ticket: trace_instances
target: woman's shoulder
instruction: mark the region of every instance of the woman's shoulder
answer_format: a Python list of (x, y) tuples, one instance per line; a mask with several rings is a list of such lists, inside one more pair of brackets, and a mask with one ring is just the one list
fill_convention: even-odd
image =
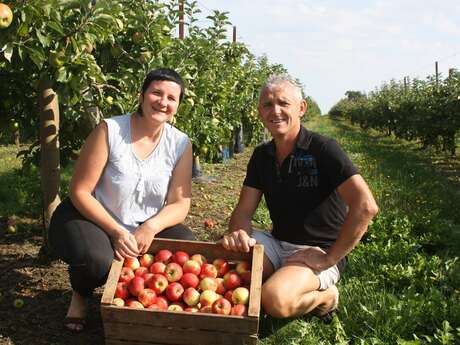
[(165, 126), (165, 132), (168, 137), (172, 139), (187, 140), (188, 140), (188, 135), (184, 132), (180, 130), (172, 125), (168, 123), (166, 123)]

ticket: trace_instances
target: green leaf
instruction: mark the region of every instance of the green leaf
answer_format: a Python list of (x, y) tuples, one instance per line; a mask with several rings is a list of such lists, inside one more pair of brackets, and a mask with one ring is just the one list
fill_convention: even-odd
[(47, 26), (54, 31), (59, 34), (63, 36), (65, 35), (63, 29), (62, 25), (59, 22), (51, 21), (47, 23)]
[(43, 33), (39, 30), (37, 30), (36, 33), (36, 35), (39, 41), (42, 45), (44, 47), (49, 47), (51, 42), (51, 40), (48, 36), (41, 34)]
[(13, 53), (13, 44), (10, 42), (6, 44), (2, 49), (3, 54), (6, 60), (8, 60), (11, 64), (11, 60)]
[(42, 48), (33, 48), (27, 47), (29, 57), (40, 70), (46, 58), (45, 57), (43, 50), (40, 49)]

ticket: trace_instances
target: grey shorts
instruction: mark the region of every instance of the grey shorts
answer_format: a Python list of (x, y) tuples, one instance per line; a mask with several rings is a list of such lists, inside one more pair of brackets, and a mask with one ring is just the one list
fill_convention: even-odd
[[(296, 251), (302, 249), (312, 247), (307, 245), (300, 245), (278, 240), (271, 235), (271, 233), (257, 230), (253, 230), (252, 237), (256, 239), (257, 243), (264, 245), (264, 253), (272, 264), (275, 270), (277, 270), (283, 265), (284, 261)], [(314, 272), (320, 281), (320, 290), (324, 290), (338, 282), (340, 278), (340, 273), (336, 264), (326, 270), (319, 272)]]

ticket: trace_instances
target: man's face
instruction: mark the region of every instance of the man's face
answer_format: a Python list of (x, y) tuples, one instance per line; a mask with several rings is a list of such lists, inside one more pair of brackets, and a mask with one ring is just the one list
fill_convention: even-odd
[(283, 83), (264, 89), (261, 93), (258, 106), (259, 114), (264, 125), (270, 132), (274, 138), (287, 136), (290, 137), (295, 137), (300, 129), (300, 119), (306, 111), (307, 104), (300, 96), (297, 90), (288, 82), (283, 82)]

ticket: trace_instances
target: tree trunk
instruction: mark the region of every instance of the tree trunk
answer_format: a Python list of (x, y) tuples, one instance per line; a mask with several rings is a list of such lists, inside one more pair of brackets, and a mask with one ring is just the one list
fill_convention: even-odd
[(60, 180), (60, 166), (59, 143), (58, 137), (59, 129), (59, 111), (58, 96), (52, 88), (52, 84), (46, 77), (40, 81), (39, 90), (40, 133), (41, 160), (40, 165), (41, 184), (43, 196), (43, 238), (42, 253), (49, 254), (48, 231), (52, 214), (60, 202), (59, 192)]

